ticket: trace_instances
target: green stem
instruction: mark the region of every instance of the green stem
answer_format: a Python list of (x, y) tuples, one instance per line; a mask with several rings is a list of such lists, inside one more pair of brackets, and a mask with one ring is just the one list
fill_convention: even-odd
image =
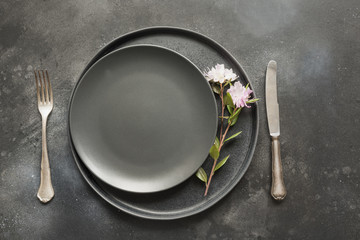
[(221, 112), (222, 110), (221, 119), (220, 133), (220, 137), (219, 141), (223, 140), (220, 138), (222, 137), (223, 125), (224, 110), (224, 106), (223, 93), (224, 89), (222, 85), (222, 83), (220, 83), (220, 87), (221, 91), (220, 89), (221, 94), (220, 92), (221, 104), (221, 110), (222, 108)]
[[(206, 185), (206, 187), (204, 195), (205, 196), (207, 195), (208, 191), (212, 178), (212, 177), (214, 174), (216, 164), (218, 159), (214, 159), (214, 161), (210, 175), (208, 181)], [(227, 127), (223, 136), (220, 135), (220, 139), (219, 150), (219, 153), (224, 143), (224, 140), (229, 129), (231, 125), (231, 121), (230, 121), (227, 126)]]

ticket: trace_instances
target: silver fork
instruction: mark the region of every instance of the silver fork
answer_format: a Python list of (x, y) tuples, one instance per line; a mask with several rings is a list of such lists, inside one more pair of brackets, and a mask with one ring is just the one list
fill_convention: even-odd
[(42, 149), (41, 172), (41, 177), (40, 184), (37, 196), (41, 202), (46, 203), (50, 201), (54, 197), (54, 192), (51, 180), (50, 168), (47, 149), (46, 136), (46, 129), (47, 119), (53, 108), (53, 97), (52, 90), (49, 78), (48, 72), (46, 71), (34, 71), (37, 89), (38, 109), (42, 117)]

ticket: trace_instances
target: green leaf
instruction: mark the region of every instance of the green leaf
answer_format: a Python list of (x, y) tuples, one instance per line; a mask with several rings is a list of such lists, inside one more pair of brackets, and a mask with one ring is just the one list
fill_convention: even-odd
[(243, 132), (241, 131), (239, 132), (235, 134), (234, 134), (225, 140), (224, 142), (226, 142), (236, 137)]
[(216, 145), (215, 143), (211, 148), (209, 152), (210, 155), (214, 160), (218, 159), (219, 155), (219, 151), (217, 146)]
[(226, 104), (227, 109), (231, 115), (233, 112), (233, 108), (231, 106), (227, 105)]
[(228, 119), (229, 117), (230, 116), (225, 116), (223, 117), (219, 116), (220, 120), (221, 118), (225, 119)]
[(259, 100), (257, 97), (256, 99), (252, 99), (246, 102), (247, 103), (253, 103)]
[(246, 91), (249, 85), (249, 82), (246, 86)]
[(217, 164), (215, 167), (214, 172), (223, 166), (226, 162), (230, 155), (229, 155), (226, 157), (218, 163)]
[(218, 150), (219, 148), (220, 142), (218, 137), (216, 135), (215, 142), (216, 143), (214, 143)]
[(230, 126), (236, 125), (234, 124), (237, 122), (239, 115), (237, 116), (236, 117), (232, 119)]
[(235, 113), (232, 114), (232, 116), (238, 116), (240, 112), (242, 109), (243, 108), (238, 108)]
[(204, 169), (200, 167), (197, 172), (196, 175), (198, 178), (206, 184), (207, 184), (207, 175)]
[(225, 85), (222, 87), (225, 87), (231, 83), (231, 80), (227, 81), (226, 81)]
[(220, 94), (221, 92), (220, 86), (219, 86), (216, 84), (211, 84), (211, 87), (213, 91), (217, 94)]
[[(234, 119), (235, 121), (235, 117), (237, 121), (237, 119), (239, 114), (242, 108), (240, 108), (235, 111), (237, 112), (233, 112), (233, 113), (228, 120), (228, 123), (233, 122)], [(233, 125), (232, 123), (231, 127)]]
[(231, 95), (227, 92), (225, 96), (224, 97), (224, 103), (225, 105), (229, 105), (230, 107), (234, 107), (234, 105)]

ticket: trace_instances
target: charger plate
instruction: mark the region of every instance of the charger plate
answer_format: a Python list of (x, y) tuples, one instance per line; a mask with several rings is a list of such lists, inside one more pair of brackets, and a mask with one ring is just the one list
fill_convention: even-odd
[[(110, 186), (99, 179), (89, 170), (80, 158), (73, 145), (70, 130), (69, 134), (69, 140), (74, 159), (82, 175), (91, 188), (102, 198), (116, 208), (128, 213), (142, 218), (163, 220), (174, 219), (190, 216), (201, 212), (212, 206), (228, 194), (243, 177), (252, 159), (257, 140), (259, 125), (259, 114), (257, 104), (252, 104), (251, 109), (243, 109), (240, 115), (239, 123), (232, 127), (229, 134), (239, 131), (243, 131), (241, 135), (223, 147), (221, 157), (231, 155), (225, 165), (217, 171), (214, 177), (207, 197), (203, 197), (204, 185), (195, 175), (175, 187), (160, 192), (139, 194), (121, 190)], [(224, 63), (227, 68), (232, 68), (239, 76), (239, 81), (244, 85), (250, 82), (250, 88), (254, 89), (242, 67), (232, 55), (218, 43), (206, 36), (190, 30), (172, 27), (152, 27), (131, 32), (117, 38), (108, 44), (97, 53), (84, 69), (79, 79), (81, 79), (90, 67), (103, 56), (120, 48), (140, 44), (156, 44), (174, 50), (189, 59), (200, 69), (205, 69), (219, 63)], [(211, 159), (207, 159), (202, 166), (209, 173), (212, 163)]]

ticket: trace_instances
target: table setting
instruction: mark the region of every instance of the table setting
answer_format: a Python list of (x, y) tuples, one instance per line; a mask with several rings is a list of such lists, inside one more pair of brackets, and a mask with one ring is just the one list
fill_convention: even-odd
[[(157, 9), (153, 4), (134, 1), (111, 3), (38, 3), (39, 14), (32, 19), (28, 13), (37, 6), (32, 4), (3, 2), (0, 7), (5, 14), (0, 28), (1, 76), (0, 94), (1, 112), (1, 150), (0, 239), (239, 239), (355, 239), (359, 236), (358, 163), (358, 105), (356, 76), (359, 44), (358, 11), (350, 0), (342, 6), (324, 6), (318, 2), (313, 9), (308, 2), (301, 7), (297, 1), (276, 3), (271, 1), (260, 6), (249, 2), (210, 3), (185, 1), (186, 18), (164, 14), (165, 10), (181, 9), (180, 5), (167, 3)], [(343, 38), (332, 39), (339, 31), (343, 31)], [(327, 16), (343, 19), (343, 25)], [(15, 4), (20, 10), (18, 14), (12, 15)], [(354, 52), (354, 62), (345, 57)], [(308, 26), (309, 20), (319, 20), (312, 26)], [(343, 99), (351, 99), (347, 106)]]

